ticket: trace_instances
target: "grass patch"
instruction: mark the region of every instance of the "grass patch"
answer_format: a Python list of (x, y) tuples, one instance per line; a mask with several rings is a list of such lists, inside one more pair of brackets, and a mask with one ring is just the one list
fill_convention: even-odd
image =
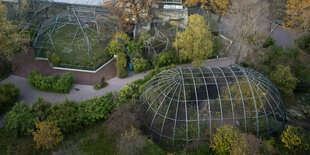
[[(43, 37), (43, 41), (42, 45), (44, 49), (42, 47), (41, 51), (36, 51), (36, 55), (40, 57), (46, 57), (46, 52), (50, 51), (54, 51), (58, 55), (60, 59), (60, 64), (76, 65), (89, 66), (96, 66), (101, 62), (105, 61), (111, 57), (105, 49), (106, 46), (113, 35), (112, 28), (107, 26), (103, 26), (104, 31), (108, 33), (98, 35), (98, 32), (95, 31), (96, 29), (95, 25), (89, 24), (88, 27), (84, 26), (84, 31), (86, 35), (90, 45), (91, 53), (89, 51), (88, 45), (81, 29), (78, 29), (78, 25), (68, 24), (69, 25), (62, 24), (58, 24), (54, 27), (52, 27), (46, 31)], [(53, 32), (51, 36), (53, 44), (47, 42), (50, 40), (49, 33)]]

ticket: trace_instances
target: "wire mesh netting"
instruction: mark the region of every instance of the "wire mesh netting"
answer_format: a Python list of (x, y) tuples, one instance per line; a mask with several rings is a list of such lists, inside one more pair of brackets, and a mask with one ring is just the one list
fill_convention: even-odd
[(224, 125), (231, 125), (236, 127), (243, 131), (261, 135), (269, 134), (280, 129), (284, 125), (285, 117), (285, 109), (279, 92), (275, 86), (266, 77), (254, 70), (233, 65), (229, 67), (187, 68), (180, 68), (167, 70), (156, 76), (148, 83), (140, 96), (139, 102), (141, 106), (144, 124), (150, 132), (156, 141), (169, 141), (173, 143), (205, 139), (209, 139), (218, 127)]
[(32, 44), (36, 57), (41, 57), (45, 58), (47, 56), (47, 52), (55, 52), (60, 58), (60, 64), (66, 64), (72, 66), (76, 65), (87, 66), (96, 66), (107, 59), (111, 58), (107, 51), (105, 49), (110, 39), (113, 37), (117, 30), (114, 19), (110, 18), (108, 10), (96, 8), (76, 7), (70, 7), (69, 10), (48, 18), (39, 24), (35, 36), (32, 40)]

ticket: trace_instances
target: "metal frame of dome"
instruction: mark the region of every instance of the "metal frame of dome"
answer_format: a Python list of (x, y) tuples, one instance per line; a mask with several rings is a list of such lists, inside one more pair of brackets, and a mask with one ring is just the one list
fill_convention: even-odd
[(254, 70), (235, 65), (227, 67), (187, 68), (177, 68), (164, 71), (156, 76), (148, 82), (140, 96), (139, 101), (143, 114), (143, 122), (155, 140), (161, 141), (164, 138), (168, 140), (172, 140), (173, 144), (177, 141), (186, 141), (187, 143), (194, 140), (209, 139), (216, 128), (222, 125), (232, 125), (237, 127), (243, 131), (248, 131), (260, 135), (269, 134), (280, 129), (285, 124), (285, 109), (280, 94), (274, 84), (260, 73)]
[[(99, 8), (77, 7), (68, 7), (68, 10), (54, 16), (50, 17), (46, 19), (37, 26), (36, 34), (32, 39), (31, 43), (34, 49), (35, 55), (38, 57), (40, 57), (42, 49), (49, 49), (54, 47), (54, 44), (58, 44), (75, 47), (76, 45), (76, 38), (78, 33), (81, 29), (85, 44), (87, 47), (87, 51), (90, 58), (90, 62), (93, 62), (92, 57), (92, 50), (90, 42), (86, 33), (85, 34), (85, 29), (89, 29), (94, 32), (100, 36), (106, 37), (106, 34), (101, 33), (99, 29), (99, 23), (104, 24), (113, 29), (117, 32), (117, 27), (115, 24), (115, 19), (111, 18), (108, 10), (103, 8)], [(63, 42), (59, 43), (55, 43), (52, 39), (51, 35), (52, 36), (58, 24), (65, 25), (75, 25), (78, 29), (74, 30), (75, 34), (72, 38), (72, 42), (65, 44)], [(46, 41), (42, 39), (50, 28), (52, 30), (48, 36), (48, 40)], [(89, 23), (94, 23), (97, 27), (94, 29), (88, 26)], [(114, 32), (113, 30), (108, 33)], [(45, 46), (48, 45), (48, 47)]]

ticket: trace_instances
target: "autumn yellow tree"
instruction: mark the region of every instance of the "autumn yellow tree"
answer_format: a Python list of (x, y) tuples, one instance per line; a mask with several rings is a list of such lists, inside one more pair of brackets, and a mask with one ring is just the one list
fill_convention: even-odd
[(286, 12), (287, 16), (284, 19), (283, 26), (293, 28), (298, 30), (304, 33), (310, 33), (310, 0), (287, 0), (286, 9), (287, 9)]
[(150, 17), (151, 13), (150, 12), (152, 7), (156, 4), (156, 0), (142, 0), (144, 1), (138, 0), (104, 0), (104, 7), (106, 7), (110, 10), (112, 14), (117, 20), (117, 21), (119, 28), (123, 30), (123, 31), (127, 31), (132, 29), (132, 24), (134, 23), (138, 23), (143, 20), (148, 20), (152, 17)]
[(190, 6), (193, 5), (198, 4), (196, 3), (201, 3), (201, 5), (207, 9), (209, 9), (213, 11), (217, 14), (219, 15), (219, 22), (221, 19), (222, 15), (224, 15), (226, 14), (228, 9), (230, 5), (230, 1), (228, 0), (186, 0), (186, 2), (185, 3)]
[(189, 22), (187, 27), (186, 27), (184, 32), (178, 32), (176, 38), (176, 40), (173, 45), (176, 49), (179, 49), (180, 55), (181, 57), (194, 60), (193, 61), (193, 65), (196, 66), (203, 65), (203, 61), (207, 59), (207, 57), (211, 55), (213, 52), (213, 48), (212, 35), (207, 25), (205, 18), (202, 16), (196, 14), (194, 15), (189, 16)]
[(246, 154), (248, 150), (249, 147), (246, 139), (245, 136), (232, 126), (228, 126), (224, 125), (226, 126), (222, 126), (216, 129), (216, 134), (212, 137), (210, 146), (212, 150), (214, 150), (216, 154)]
[(281, 139), (282, 143), (284, 143), (284, 147), (288, 149), (293, 153), (291, 154), (299, 154), (309, 149), (309, 144), (308, 144), (303, 140), (303, 136), (298, 135), (298, 133), (304, 132), (300, 130), (302, 129), (301, 128), (291, 127), (293, 126), (288, 126), (286, 130), (282, 132)]
[(52, 148), (64, 139), (61, 132), (54, 122), (49, 122), (43, 121), (41, 122), (36, 123), (36, 128), (37, 130), (32, 132), (33, 137), (34, 135), (33, 139), (36, 143), (36, 145), (37, 149), (44, 148), (42, 149), (47, 149), (47, 150)]

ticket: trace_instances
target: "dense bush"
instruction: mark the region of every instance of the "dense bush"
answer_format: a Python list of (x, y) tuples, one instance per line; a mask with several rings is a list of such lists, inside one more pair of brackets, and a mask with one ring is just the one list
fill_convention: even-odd
[(297, 78), (295, 78), (292, 74), (291, 70), (289, 66), (277, 65), (275, 71), (270, 74), (270, 78), (273, 83), (283, 92), (287, 95), (293, 96), (293, 91), (295, 90), (297, 82)]
[(42, 122), (37, 122), (36, 125), (36, 131), (32, 131), (33, 139), (36, 143), (36, 145), (37, 149), (38, 149), (42, 148), (47, 150), (50, 149), (51, 149), (56, 145), (64, 139), (60, 130), (54, 122), (48, 122), (44, 121)]
[(95, 123), (97, 121), (103, 119), (107, 119), (110, 115), (115, 106), (115, 105), (113, 102), (113, 97), (112, 93), (108, 93), (101, 97), (95, 97), (91, 99), (83, 101), (79, 103), (78, 116), (78, 121), (80, 121), (82, 125), (91, 125)]
[(35, 70), (33, 70), (29, 73), (28, 78), (29, 82), (37, 89), (44, 91), (59, 93), (69, 93), (73, 83), (74, 78), (71, 72), (66, 73), (61, 76), (57, 75), (48, 76), (46, 77), (42, 75), (37, 71)]
[(295, 42), (297, 46), (301, 49), (306, 51), (306, 52), (310, 53), (310, 35), (305, 35), (303, 36), (297, 40)]
[(129, 84), (128, 84), (119, 90), (117, 94), (115, 96), (115, 101), (118, 107), (121, 104), (126, 103), (133, 99), (137, 99), (142, 91), (143, 91), (144, 86), (148, 83), (146, 82), (152, 79), (154, 76), (163, 71), (171, 68), (171, 66), (167, 66), (167, 67), (158, 68), (158, 67), (152, 70), (142, 79), (135, 80), (135, 81)]
[(4, 124), (6, 130), (16, 135), (28, 135), (30, 134), (30, 130), (34, 128), (35, 124), (39, 119), (24, 102), (19, 103), (21, 104), (16, 104), (11, 111), (9, 111), (5, 117)]
[(54, 52), (47, 52), (47, 57), (51, 64), (54, 64), (52, 65), (57, 66), (60, 60), (59, 56)]
[(131, 41), (127, 44), (129, 45), (126, 47), (131, 57), (136, 58), (141, 58), (143, 57), (142, 52), (142, 46), (143, 48), (142, 43), (143, 42), (138, 41), (140, 42)]
[(12, 63), (6, 60), (2, 59), (0, 59), (0, 81), (4, 79), (9, 76), (9, 75), (12, 71)]
[(11, 108), (12, 107), (13, 107), (16, 102), (17, 102), (19, 98), (19, 94), (20, 90), (14, 86), (15, 85), (11, 83), (3, 84), (0, 83), (0, 115)]
[(145, 71), (146, 71), (152, 68), (152, 67), (149, 61), (142, 58), (140, 59), (135, 58), (137, 59), (134, 59), (133, 66), (133, 68), (135, 73), (139, 73)]
[(152, 140), (145, 138), (145, 139), (147, 143), (148, 144), (144, 147), (143, 152), (142, 154), (145, 155), (166, 155), (166, 153), (162, 148), (155, 144)]
[(52, 105), (51, 104), (51, 103), (45, 101), (41, 98), (37, 98), (36, 102), (30, 106), (30, 110), (35, 113), (35, 115), (40, 119), (38, 120), (42, 121), (46, 120), (48, 115), (49, 115), (48, 111)]
[(60, 129), (65, 133), (69, 133), (70, 132), (75, 131), (81, 127), (81, 123), (80, 123), (82, 120), (79, 121), (78, 118), (79, 113), (78, 108), (78, 103), (66, 100), (62, 103), (57, 103), (52, 106), (49, 110), (49, 115), (47, 116), (47, 120), (51, 122), (55, 122)]
[(117, 75), (120, 79), (121, 78), (127, 77), (128, 75), (126, 68), (127, 64), (126, 55), (125, 53), (119, 53), (116, 58), (117, 63), (116, 61)]
[(129, 44), (130, 39), (126, 33), (122, 32), (118, 32), (113, 38), (113, 40), (112, 38), (107, 46), (107, 50), (108, 50), (110, 54), (114, 55), (118, 55), (119, 53), (123, 53), (125, 52), (122, 46), (117, 39), (117, 38), (121, 38), (120, 39), (124, 45)]
[(153, 62), (156, 67), (160, 67), (167, 66), (174, 64), (178, 64), (179, 60), (178, 62), (178, 57), (176, 55), (176, 51), (175, 53), (174, 49), (167, 49), (169, 50), (165, 50), (161, 52), (158, 56), (154, 58)]
[(236, 129), (232, 126), (223, 126), (216, 129), (216, 134), (212, 136), (210, 148), (211, 147), (217, 154), (244, 154), (247, 152), (248, 146), (247, 142), (244, 136)]
[(193, 148), (191, 148), (187, 150), (187, 154), (203, 155), (207, 155), (212, 154), (212, 152), (210, 148), (209, 144), (203, 144), (199, 145)]
[(263, 48), (266, 48), (275, 44), (275, 40), (271, 37), (267, 38), (267, 39), (263, 44)]

